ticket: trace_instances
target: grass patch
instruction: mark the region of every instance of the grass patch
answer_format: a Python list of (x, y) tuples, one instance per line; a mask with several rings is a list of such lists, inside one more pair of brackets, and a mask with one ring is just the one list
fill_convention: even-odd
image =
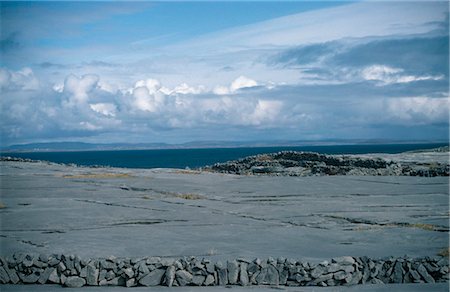
[(449, 257), (450, 251), (450, 247), (445, 249), (444, 249), (438, 252), (437, 255), (444, 257)]
[(125, 178), (130, 177), (130, 175), (126, 173), (98, 173), (94, 174), (91, 173), (89, 174), (68, 175), (63, 175), (63, 178), (73, 178), (77, 179), (88, 178)]
[(258, 156), (257, 156), (256, 160), (260, 162), (269, 161), (274, 161), (274, 158), (271, 156), (267, 154), (262, 154)]
[(409, 227), (417, 228), (430, 231), (434, 231), (436, 230), (436, 226), (435, 226), (431, 224), (417, 223), (413, 223), (415, 224), (410, 224)]
[(195, 200), (204, 199), (204, 197), (200, 195), (196, 194), (186, 193), (188, 194), (177, 194), (176, 197), (179, 198), (187, 200)]
[(147, 195), (144, 195), (140, 198), (144, 199), (149, 200), (151, 199), (151, 197)]
[(181, 169), (178, 169), (180, 170), (173, 171), (177, 174), (201, 174), (201, 171), (195, 170), (183, 169), (185, 170)]
[(6, 205), (1, 202), (0, 203), (0, 209), (2, 209), (6, 208)]

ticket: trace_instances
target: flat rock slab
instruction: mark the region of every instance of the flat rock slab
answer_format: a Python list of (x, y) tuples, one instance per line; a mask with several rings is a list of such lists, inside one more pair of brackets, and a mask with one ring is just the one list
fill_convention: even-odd
[[(6, 206), (0, 210), (1, 231), (0, 236), (1, 254), (6, 256), (18, 252), (76, 254), (84, 258), (107, 257), (111, 255), (127, 257), (156, 256), (167, 257), (194, 256), (226, 261), (235, 258), (256, 258), (281, 257), (318, 261), (346, 255), (379, 258), (390, 255), (397, 256), (409, 255), (413, 257), (432, 256), (448, 246), (448, 178), (356, 176), (300, 177), (239, 176), (180, 170), (166, 170), (162, 169), (144, 170), (75, 167), (44, 163), (4, 162), (0, 163), (1, 171), (0, 183), (1, 203)], [(238, 281), (234, 274), (231, 281)]]

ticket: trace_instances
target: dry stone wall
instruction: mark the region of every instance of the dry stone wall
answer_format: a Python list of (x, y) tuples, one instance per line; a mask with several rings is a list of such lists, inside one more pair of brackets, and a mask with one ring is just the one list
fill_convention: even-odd
[(0, 257), (0, 282), (4, 284), (8, 283), (17, 284), (59, 284), (69, 287), (96, 286), (156, 286), (161, 285), (170, 286), (259, 285), (312, 286), (334, 286), (345, 285), (395, 283), (427, 283), (444, 282), (449, 280), (449, 262), (447, 257), (404, 258), (396, 258), (372, 259), (365, 257), (353, 257), (347, 256), (336, 258), (316, 264), (283, 258), (262, 260), (261, 259), (249, 260), (241, 258), (235, 260), (214, 262), (209, 259), (201, 259), (193, 257), (176, 259), (154, 257), (142, 258), (120, 258), (112, 257), (96, 259), (83, 259), (73, 255), (50, 255), (15, 254), (11, 256)]

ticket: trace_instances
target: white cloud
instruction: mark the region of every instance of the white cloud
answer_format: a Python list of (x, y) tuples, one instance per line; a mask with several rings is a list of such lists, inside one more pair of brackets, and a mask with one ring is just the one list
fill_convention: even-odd
[(214, 93), (218, 95), (225, 95), (233, 93), (241, 89), (254, 87), (259, 85), (256, 81), (245, 76), (239, 76), (239, 77), (232, 81), (229, 87), (224, 86), (222, 85), (218, 85), (214, 87), (213, 92)]
[(89, 93), (97, 87), (99, 79), (98, 75), (91, 74), (85, 75), (79, 78), (72, 74), (67, 76), (64, 83), (64, 87), (63, 92), (69, 94), (69, 99), (67, 105), (71, 106), (78, 105), (86, 103), (89, 99)]
[(256, 81), (251, 79), (244, 76), (241, 76), (239, 77), (231, 83), (230, 90), (233, 92), (243, 88), (248, 88), (257, 86), (258, 84)]
[(389, 116), (394, 122), (406, 123), (411, 125), (416, 124), (443, 123), (448, 123), (450, 104), (450, 98), (440, 98), (418, 97), (406, 97), (404, 98), (399, 98), (387, 100), (385, 105)]
[(4, 68), (0, 68), (0, 88), (4, 90), (17, 91), (34, 91), (39, 89), (40, 84), (37, 78), (36, 78), (32, 69), (27, 67), (25, 67), (17, 71), (12, 71)]
[(258, 101), (254, 110), (253, 113), (248, 116), (248, 120), (250, 124), (255, 125), (260, 125), (265, 122), (271, 124), (271, 122), (275, 122), (277, 125), (276, 121), (279, 115), (283, 105), (282, 101), (270, 100), (258, 100)]
[(364, 80), (373, 81), (378, 81), (382, 85), (387, 85), (395, 83), (407, 83), (424, 80), (440, 80), (444, 78), (444, 76), (431, 76), (427, 75), (423, 76), (418, 76), (402, 74), (404, 70), (400, 68), (396, 68), (384, 65), (373, 65), (364, 68), (361, 72), (361, 75)]
[(115, 105), (111, 103), (97, 103), (95, 104), (90, 104), (90, 108), (94, 111), (101, 114), (105, 116), (109, 116), (113, 117), (116, 116), (117, 109), (116, 105)]
[(171, 93), (188, 94), (198, 94), (202, 93), (206, 91), (206, 89), (205, 87), (201, 85), (197, 87), (192, 87), (187, 84), (187, 83), (183, 83), (175, 87)]

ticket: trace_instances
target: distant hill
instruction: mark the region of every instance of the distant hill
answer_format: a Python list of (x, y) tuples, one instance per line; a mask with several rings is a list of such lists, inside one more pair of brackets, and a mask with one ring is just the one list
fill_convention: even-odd
[(393, 144), (414, 143), (418, 144), (423, 143), (448, 143), (448, 141), (403, 141), (381, 140), (340, 140), (336, 139), (334, 140), (306, 141), (304, 140), (290, 141), (286, 140), (274, 141), (195, 141), (179, 144), (155, 143), (104, 143), (62, 142), (34, 143), (12, 145), (1, 148), (1, 152), (34, 152), (57, 151), (84, 151), (107, 150), (128, 150), (151, 149), (178, 149), (201, 148), (225, 148), (248, 147), (261, 147), (284, 146), (308, 146), (331, 145), (371, 144)]

